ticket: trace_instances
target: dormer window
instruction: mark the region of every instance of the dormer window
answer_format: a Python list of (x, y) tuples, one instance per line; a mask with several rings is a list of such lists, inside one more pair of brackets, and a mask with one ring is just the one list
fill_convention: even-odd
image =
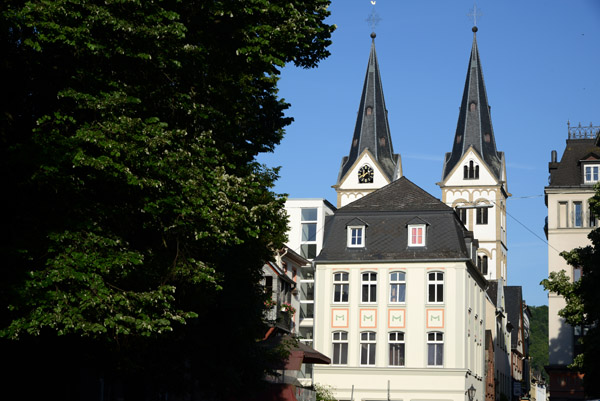
[(360, 247), (364, 247), (365, 239), (364, 235), (365, 233), (365, 226), (348, 226), (347, 229), (348, 236), (347, 239), (347, 246), (356, 248)]
[(584, 183), (589, 184), (594, 184), (598, 182), (599, 180), (599, 175), (600, 165), (584, 165)]
[(479, 165), (474, 163), (473, 161), (469, 161), (468, 165), (464, 165), (464, 179), (478, 179), (479, 177)]
[(423, 223), (419, 225), (408, 225), (408, 247), (421, 247), (425, 246), (426, 234), (426, 227)]

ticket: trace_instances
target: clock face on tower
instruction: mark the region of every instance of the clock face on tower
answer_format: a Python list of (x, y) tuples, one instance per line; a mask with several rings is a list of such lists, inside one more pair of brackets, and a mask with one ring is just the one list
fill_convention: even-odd
[(359, 183), (373, 183), (373, 169), (368, 165), (364, 165), (359, 169), (358, 174), (358, 179)]

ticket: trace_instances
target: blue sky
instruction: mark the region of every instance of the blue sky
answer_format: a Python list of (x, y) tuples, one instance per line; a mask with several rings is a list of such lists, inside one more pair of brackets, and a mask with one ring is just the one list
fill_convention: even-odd
[[(441, 189), (435, 184), (441, 179), (443, 156), (451, 150), (472, 42), (472, 0), (439, 0), (419, 1), (377, 0), (375, 6), (368, 0), (332, 0), (330, 22), (338, 26), (332, 37), (331, 56), (311, 71), (287, 66), (282, 72), (279, 95), (292, 105), (287, 114), (295, 119), (282, 142), (273, 153), (261, 155), (259, 161), (271, 167), (282, 166), (275, 190), (295, 198), (325, 198), (335, 205), (336, 195), (331, 187), (336, 181), (342, 157), (349, 153), (371, 41), (371, 29), (366, 20), (374, 7), (381, 19), (376, 29), (376, 45), (394, 150), (402, 156), (404, 175), (437, 198), (441, 198)], [(548, 165), (551, 150), (556, 149), (561, 157), (567, 136), (567, 122), (600, 125), (600, 0), (478, 0), (479, 11), (477, 39), (498, 150), (504, 151), (507, 163), (508, 189), (512, 196), (508, 202), (508, 285), (522, 285), (528, 305), (547, 305), (547, 296), (539, 282), (547, 276), (548, 250), (543, 229), (546, 208), (543, 195), (548, 179)]]

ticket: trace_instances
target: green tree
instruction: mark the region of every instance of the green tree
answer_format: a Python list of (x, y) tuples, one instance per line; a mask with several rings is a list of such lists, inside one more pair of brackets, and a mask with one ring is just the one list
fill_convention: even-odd
[[(258, 284), (262, 265), (283, 242), (286, 222), (282, 209), (283, 197), (271, 191), (277, 172), (255, 163), (257, 153), (274, 150), (292, 119), (283, 115), (289, 105), (277, 97), (278, 71), (287, 63), (308, 69), (327, 56), (333, 27), (326, 24), (328, 0), (232, 0), (210, 1), (81, 0), (7, 1), (2, 9), (2, 111), (0, 123), (0, 164), (4, 181), (3, 229), (0, 329), (2, 349), (14, 357), (14, 379), (25, 369), (32, 369), (58, 391), (74, 388), (66, 372), (88, 371), (114, 384), (114, 397), (125, 395), (127, 388), (155, 386), (155, 392), (179, 388), (188, 393), (232, 394), (259, 381), (270, 360), (256, 345), (264, 330), (261, 320), (263, 296)], [(77, 399), (83, 389), (70, 390)]]
[[(559, 294), (565, 299), (566, 306), (558, 312), (571, 326), (581, 326), (584, 334), (580, 341), (582, 352), (575, 356), (572, 368), (584, 373), (584, 389), (588, 397), (596, 398), (600, 396), (600, 369), (597, 363), (600, 357), (600, 290), (600, 269), (600, 229), (594, 229), (588, 236), (592, 244), (561, 253), (569, 265), (582, 269), (581, 279), (573, 283), (564, 270), (550, 273), (549, 278), (542, 281), (542, 284), (546, 290)], [(597, 188), (595, 195), (589, 200), (590, 208), (597, 217), (600, 213), (600, 193)]]

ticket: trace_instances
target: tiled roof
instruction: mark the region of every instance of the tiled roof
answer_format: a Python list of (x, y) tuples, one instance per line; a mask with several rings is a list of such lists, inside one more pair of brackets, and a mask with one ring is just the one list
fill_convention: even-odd
[(377, 211), (398, 211), (407, 212), (432, 210), (445, 211), (452, 211), (452, 209), (425, 191), (403, 176), (397, 180), (339, 209), (338, 212), (343, 213), (362, 210)]
[(595, 155), (600, 159), (600, 147), (596, 146), (596, 139), (567, 139), (566, 146), (560, 162), (549, 162), (550, 181), (548, 188), (556, 187), (575, 186), (583, 185), (583, 179), (580, 161), (584, 158)]
[[(470, 234), (458, 219), (454, 211), (404, 177), (338, 210), (326, 223), (323, 249), (314, 261), (318, 263), (327, 262), (377, 261), (460, 260), (469, 260), (469, 253), (465, 244), (465, 238)], [(347, 248), (347, 227), (351, 222), (355, 223), (357, 218), (365, 223), (365, 246), (361, 248)], [(426, 247), (408, 247), (408, 224), (414, 223), (416, 217), (426, 224)]]

